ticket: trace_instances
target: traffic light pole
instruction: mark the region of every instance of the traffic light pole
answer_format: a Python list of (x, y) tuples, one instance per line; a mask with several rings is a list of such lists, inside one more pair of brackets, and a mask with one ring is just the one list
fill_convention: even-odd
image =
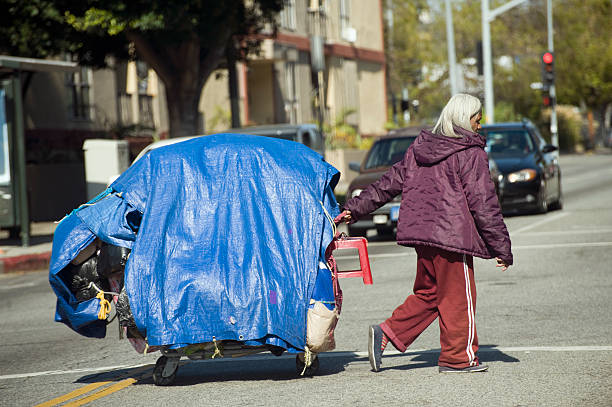
[[(553, 81), (549, 89), (549, 93), (551, 100), (551, 118), (550, 127), (551, 137), (551, 141), (554, 146), (558, 148), (559, 147), (558, 134), (557, 118), (556, 109), (556, 91), (555, 82)], [(548, 45), (548, 49), (551, 53), (554, 52), (553, 31), (553, 21), (552, 4), (552, 0), (547, 0), (547, 27)], [(558, 149), (557, 154), (558, 156)]]

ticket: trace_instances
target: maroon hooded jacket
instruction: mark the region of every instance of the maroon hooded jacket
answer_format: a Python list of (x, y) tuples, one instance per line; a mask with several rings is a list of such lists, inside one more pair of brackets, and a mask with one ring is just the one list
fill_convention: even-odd
[(484, 150), (485, 136), (455, 127), (455, 132), (463, 137), (455, 138), (438, 135), (424, 129), (407, 151), (403, 159), (387, 171), (380, 179), (363, 190), (360, 195), (347, 201), (343, 209), (350, 210), (353, 221), (385, 204), (398, 194), (402, 194), (397, 230), (397, 244), (408, 246), (424, 245), (438, 247), (449, 251), (463, 253), (487, 259), (498, 257), (510, 266), (513, 262), (510, 238), (502, 216), (494, 185), (490, 177), (487, 154)]

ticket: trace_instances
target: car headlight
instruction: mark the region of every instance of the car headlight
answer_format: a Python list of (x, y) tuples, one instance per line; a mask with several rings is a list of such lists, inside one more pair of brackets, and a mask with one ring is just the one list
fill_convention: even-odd
[(530, 181), (536, 178), (537, 174), (536, 170), (530, 169), (524, 169), (519, 171), (511, 173), (508, 176), (508, 182), (512, 183), (519, 182), (523, 182)]
[(351, 194), (351, 198), (358, 196), (362, 191), (362, 189), (356, 189), (354, 190), (353, 190)]

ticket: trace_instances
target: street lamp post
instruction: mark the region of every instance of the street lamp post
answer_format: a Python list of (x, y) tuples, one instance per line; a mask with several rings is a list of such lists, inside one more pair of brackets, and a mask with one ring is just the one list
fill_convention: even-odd
[(447, 47), (449, 68), (449, 72), (451, 91), (451, 96), (455, 95), (458, 91), (457, 80), (457, 72), (456, 57), (454, 39), (454, 31), (453, 24), (452, 9), (450, 4), (450, 0), (445, 0), (446, 20), (447, 43)]
[(494, 122), (494, 103), (493, 80), (492, 58), (490, 32), (490, 22), (494, 20), (497, 16), (510, 9), (526, 1), (527, 0), (513, 0), (491, 11), (489, 5), (489, 0), (481, 0), (482, 20), (483, 63), (484, 84), (485, 98), (485, 104), (486, 122), (490, 124)]

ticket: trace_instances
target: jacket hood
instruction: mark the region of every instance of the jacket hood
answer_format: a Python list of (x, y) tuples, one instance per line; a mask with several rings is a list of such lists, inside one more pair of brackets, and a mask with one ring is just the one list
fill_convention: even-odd
[(413, 144), (414, 157), (419, 165), (432, 165), (445, 159), (455, 153), (473, 147), (485, 148), (485, 137), (479, 134), (458, 127), (454, 127), (455, 132), (462, 137), (454, 138), (436, 134), (429, 130), (422, 130)]

